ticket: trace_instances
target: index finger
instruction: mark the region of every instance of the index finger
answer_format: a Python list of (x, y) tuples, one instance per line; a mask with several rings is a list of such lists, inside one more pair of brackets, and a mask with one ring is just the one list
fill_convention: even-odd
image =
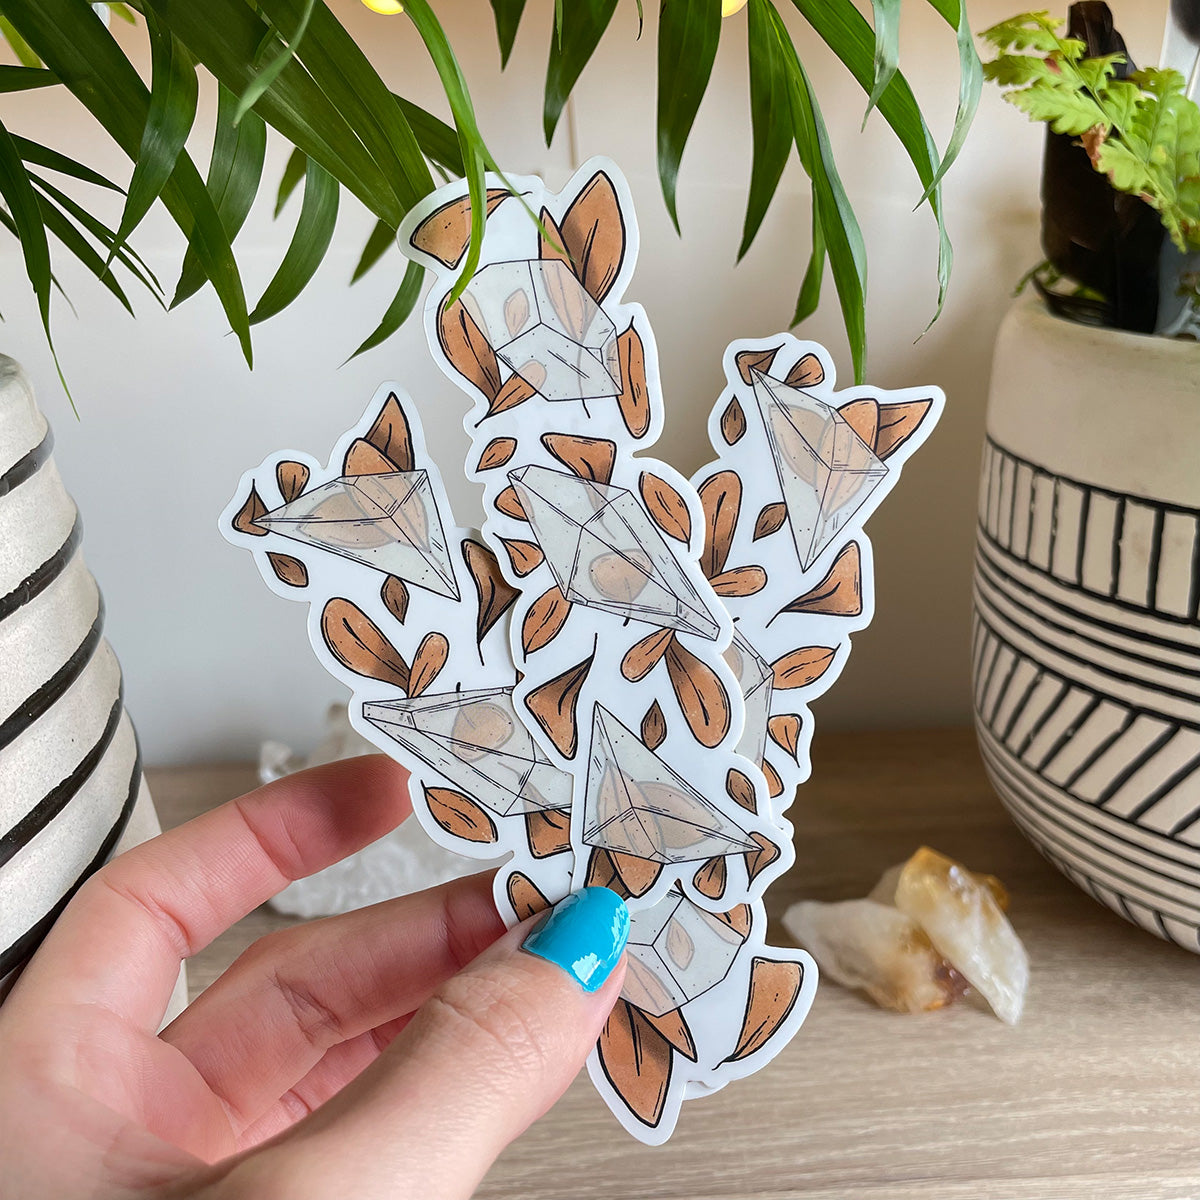
[(383, 836), (411, 812), (406, 771), (384, 755), (372, 755), (337, 762), (288, 776), (223, 805), (120, 856), (87, 881), (59, 918), (14, 989), (8, 1005), (45, 1002), (99, 1004), (146, 1028), (156, 1028), (167, 1005), (180, 964), (289, 883), (327, 867)]

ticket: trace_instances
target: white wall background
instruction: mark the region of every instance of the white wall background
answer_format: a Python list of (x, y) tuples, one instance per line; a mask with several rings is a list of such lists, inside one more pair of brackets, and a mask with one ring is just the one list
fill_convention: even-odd
[[(354, 201), (344, 198), (339, 233), (315, 283), (295, 305), (256, 331), (254, 372), (248, 372), (210, 291), (166, 315), (142, 299), (131, 321), (96, 283), (64, 263), (62, 276), (79, 316), (56, 299), (56, 340), (81, 413), (77, 422), (55, 377), (14, 242), (0, 241), (0, 349), (26, 363), (56, 431), (59, 466), (84, 515), (86, 556), (107, 595), (109, 635), (125, 667), (128, 700), (152, 763), (250, 756), (263, 736), (310, 744), (327, 703), (343, 694), (306, 649), (303, 608), (269, 594), (248, 556), (221, 541), (214, 522), (244, 469), (285, 444), (323, 457), (384, 377), (400, 381), (416, 398), (462, 523), (478, 521), (478, 497), (455, 473), (466, 449), (462, 395), (433, 367), (417, 320), (385, 345), (340, 368), (342, 360), (377, 322), (403, 269), (398, 251), (351, 290), (345, 286), (371, 222)], [(967, 644), (975, 482), (992, 343), (1015, 281), (1037, 258), (1037, 184), (1041, 134), (988, 88), (970, 141), (946, 185), (946, 210), (957, 259), (949, 302), (938, 325), (914, 345), (936, 303), (935, 231), (927, 210), (910, 212), (921, 189), (899, 146), (876, 114), (859, 133), (865, 97), (793, 12), (789, 17), (820, 93), (845, 180), (862, 224), (870, 258), (869, 379), (886, 387), (935, 382), (949, 395), (945, 419), (869, 529), (876, 545), (878, 615), (816, 716), (829, 727), (912, 726), (969, 721)], [(541, 92), (552, 17), (551, 0), (531, 0), (508, 71), (501, 75), (487, 0), (446, 0), (438, 9), (473, 90), (485, 137), (508, 170), (543, 174), (555, 188), (591, 153), (614, 156), (630, 178), (643, 231), (640, 264), (629, 295), (647, 307), (658, 341), (669, 417), (660, 452), (686, 474), (708, 459), (704, 418), (722, 384), (721, 351), (732, 337), (767, 335), (787, 326), (808, 249), (807, 182), (793, 162), (754, 249), (735, 270), (750, 161), (744, 13), (727, 20), (713, 79), (684, 160), (680, 189), (681, 240), (670, 227), (655, 178), (654, 110), (656, 54), (652, 30), (635, 42), (636, 8), (622, 4), (549, 151), (541, 136)], [(942, 146), (952, 121), (958, 76), (953, 36), (928, 7), (909, 0), (903, 16), (902, 63)], [(35, 92), (2, 98), (4, 122), (123, 179), (125, 161), (69, 96)], [(393, 87), (445, 116), (434, 74), (408, 21), (374, 16), (354, 0), (333, 3)], [(261, 291), (286, 247), (292, 227), (260, 203), (236, 243), (251, 300)], [(1162, 0), (1123, 0), (1117, 17), (1137, 60), (1156, 60), (1165, 6)], [(177, 273), (181, 239), (159, 210), (141, 228), (134, 243), (169, 286)], [(826, 342), (851, 376), (831, 278), (820, 311), (800, 333)], [(970, 0), (977, 30), (1016, 11), (1017, 0)], [(273, 142), (265, 178), (278, 179), (287, 149)], [(141, 50), (143, 34), (118, 25), (117, 37)], [(208, 150), (198, 133), (192, 153), (202, 165)]]

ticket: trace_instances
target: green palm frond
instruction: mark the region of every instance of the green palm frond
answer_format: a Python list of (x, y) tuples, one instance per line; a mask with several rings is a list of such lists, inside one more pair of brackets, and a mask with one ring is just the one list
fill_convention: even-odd
[[(51, 324), (52, 250), (76, 257), (126, 309), (134, 306), (113, 268), (163, 303), (163, 290), (128, 243), (154, 202), (162, 202), (184, 235), (186, 248), (171, 307), (211, 284), (249, 363), (252, 326), (280, 312), (307, 288), (331, 243), (342, 192), (350, 192), (376, 220), (351, 282), (381, 262), (399, 267), (394, 235), (405, 213), (444, 178), (465, 177), (474, 200), (471, 238), (455, 292), (466, 285), (479, 260), (484, 220), (484, 172), (501, 172), (483, 137), (467, 83), (429, 0), (409, 0), (405, 7), (439, 76), (451, 122), (392, 92), (324, 0), (139, 0), (106, 8), (123, 20), (135, 19), (149, 40), (151, 69), (145, 82), (88, 0), (0, 0), (0, 33), (20, 65), (0, 65), (0, 93), (55, 86), (69, 90), (129, 157), (133, 168), (125, 190), (58, 151), (3, 128), (0, 143), (0, 224), (18, 240), (48, 338)], [(748, 13), (752, 166), (738, 257), (754, 244), (793, 147), (813, 187), (811, 244), (794, 316), (797, 323), (816, 310), (827, 265), (841, 306), (858, 378), (866, 367), (866, 254), (817, 98), (778, 0), (749, 0)], [(872, 0), (870, 22), (850, 0), (791, 0), (792, 18), (806, 22), (838, 56), (905, 149), (917, 177), (914, 199), (928, 204), (939, 230), (937, 313), (941, 311), (952, 262), (942, 209), (941, 179), (961, 148), (977, 104), (981, 77), (962, 0), (924, 0), (951, 26), (961, 64), (957, 119), (944, 154), (940, 155), (898, 60), (902, 0)], [(660, 0), (656, 130), (659, 175), (666, 206), (675, 227), (680, 164), (711, 76), (723, 27), (720, 0)], [(604, 36), (640, 37), (645, 14), (639, 0), (617, 21), (619, 0), (556, 2), (548, 37), (543, 130), (551, 141), (569, 97)], [(303, 199), (289, 247), (253, 309), (247, 301), (233, 244), (262, 185), (268, 129), (292, 147), (274, 205), (278, 217), (292, 191), (302, 187)], [(198, 71), (216, 78), (219, 98), (213, 148), (203, 180), (185, 145), (195, 121)], [(119, 228), (111, 230), (34, 170), (64, 173), (78, 183), (126, 192)], [(407, 265), (392, 302), (355, 354), (383, 343), (415, 310), (423, 273)], [(507, 64), (526, 8), (525, 0), (490, 0), (502, 64)]]

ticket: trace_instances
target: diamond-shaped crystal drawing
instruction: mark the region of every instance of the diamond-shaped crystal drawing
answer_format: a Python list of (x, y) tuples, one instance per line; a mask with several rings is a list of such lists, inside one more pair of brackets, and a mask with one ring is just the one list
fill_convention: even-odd
[(563, 262), (554, 259), (494, 263), (479, 270), (463, 293), (463, 304), (489, 341), (501, 362), (518, 374), (549, 401), (586, 399), (619, 395), (621, 389), (615, 325)]
[(594, 706), (592, 733), (586, 783), (583, 828), (583, 843), (594, 847), (632, 855), (665, 864), (692, 862), (755, 849), (743, 830), (700, 795), (600, 704)]
[(570, 809), (572, 797), (572, 777), (551, 764), (532, 739), (513, 708), (510, 688), (494, 688), (428, 695), (402, 700), (364, 703), (363, 718), (499, 817), (552, 809)]
[(573, 602), (624, 617), (695, 634), (715, 641), (720, 627), (639, 501), (630, 490), (531, 464), (508, 474), (536, 539), (563, 594)]
[(631, 913), (627, 950), (627, 971), (621, 997), (653, 1016), (662, 1016), (712, 989), (726, 977), (745, 938), (715, 915), (698, 907), (675, 889), (656, 905)]
[(803, 569), (810, 567), (888, 474), (888, 469), (836, 408), (813, 396), (756, 372), (754, 378), (754, 392), (766, 429), (795, 544)]
[(257, 519), (255, 523), (291, 539), (312, 545), (400, 578), (439, 595), (458, 599), (460, 595), (440, 517), (426, 470), (340, 477), (325, 483)]
[(735, 675), (744, 697), (745, 721), (742, 735), (735, 748), (736, 753), (759, 765), (764, 757), (773, 686), (773, 672), (770, 666), (736, 629), (731, 643), (722, 656)]

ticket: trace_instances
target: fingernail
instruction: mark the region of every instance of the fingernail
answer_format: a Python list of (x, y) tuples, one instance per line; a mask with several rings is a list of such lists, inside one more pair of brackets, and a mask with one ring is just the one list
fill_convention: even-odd
[(572, 975), (587, 992), (595, 992), (604, 984), (619, 960), (626, 944), (629, 930), (629, 914), (626, 904), (616, 893), (605, 887), (587, 887), (564, 898), (523, 941), (522, 949), (557, 965)]

